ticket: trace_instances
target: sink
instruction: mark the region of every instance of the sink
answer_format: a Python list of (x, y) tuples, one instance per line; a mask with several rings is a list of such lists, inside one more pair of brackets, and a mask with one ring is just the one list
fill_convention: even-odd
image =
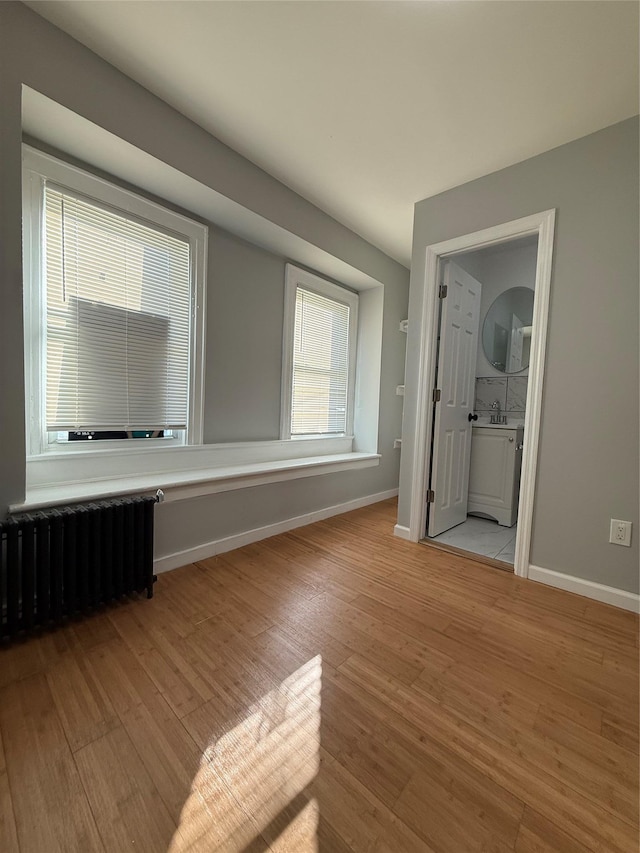
[(477, 421), (473, 423), (473, 427), (478, 427), (496, 429), (515, 429), (519, 427), (524, 427), (524, 421), (521, 419), (508, 418), (506, 424), (494, 424), (490, 423), (490, 417), (479, 417)]

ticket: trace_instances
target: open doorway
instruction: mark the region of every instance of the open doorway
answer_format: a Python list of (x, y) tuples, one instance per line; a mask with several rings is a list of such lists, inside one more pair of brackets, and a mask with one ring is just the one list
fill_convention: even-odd
[(439, 390), (435, 383), (439, 346), (438, 338), (440, 314), (439, 290), (444, 261), (453, 257), (533, 236), (537, 238), (535, 285), (532, 327), (529, 348), (529, 364), (523, 432), (527, 439), (523, 441), (514, 566), (515, 575), (528, 577), (541, 412), (555, 220), (555, 210), (552, 209), (427, 246), (425, 250), (424, 262), (415, 273), (421, 280), (413, 290), (408, 344), (417, 354), (418, 374), (414, 388), (407, 397), (415, 407), (415, 423), (410, 462), (405, 464), (409, 475), (402, 492), (410, 502), (409, 527), (395, 526), (396, 535), (417, 543), (425, 538), (431, 487), (432, 439), (434, 431), (434, 395)]
[(530, 353), (533, 330), (533, 312), (539, 235), (531, 234), (521, 238), (444, 258), (440, 264), (438, 340), (432, 422), (426, 535), (423, 541), (498, 561), (506, 569), (514, 566)]

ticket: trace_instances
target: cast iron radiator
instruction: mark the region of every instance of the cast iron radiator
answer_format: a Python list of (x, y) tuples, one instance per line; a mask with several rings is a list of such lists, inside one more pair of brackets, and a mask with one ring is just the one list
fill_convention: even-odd
[(48, 626), (130, 593), (146, 591), (149, 598), (153, 596), (153, 538), (155, 498), (135, 496), (112, 499), (80, 505), (59, 507), (13, 516), (0, 524), (0, 637), (4, 639), (40, 626)]

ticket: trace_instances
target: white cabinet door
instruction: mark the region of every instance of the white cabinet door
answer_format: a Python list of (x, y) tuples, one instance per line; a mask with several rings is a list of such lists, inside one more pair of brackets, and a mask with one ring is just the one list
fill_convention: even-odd
[(502, 429), (475, 427), (473, 431), (469, 485), (468, 512), (489, 516), (505, 526), (512, 526), (517, 520), (518, 501), (523, 433), (522, 429)]

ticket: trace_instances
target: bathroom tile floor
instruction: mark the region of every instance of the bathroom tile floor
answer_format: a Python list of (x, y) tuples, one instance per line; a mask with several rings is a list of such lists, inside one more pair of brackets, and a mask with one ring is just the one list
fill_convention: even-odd
[(466, 521), (433, 538), (433, 541), (463, 549), (474, 553), (500, 560), (513, 565), (515, 557), (515, 545), (517, 524), (510, 528), (500, 526), (497, 522), (487, 519), (468, 516)]

